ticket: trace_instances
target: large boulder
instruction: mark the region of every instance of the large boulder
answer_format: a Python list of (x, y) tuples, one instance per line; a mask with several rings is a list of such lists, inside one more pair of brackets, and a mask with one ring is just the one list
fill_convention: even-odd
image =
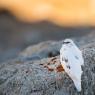
[(95, 95), (95, 47), (94, 42), (88, 45), (84, 46), (80, 46), (80, 47), (83, 52), (83, 54), (85, 62), (83, 68), (82, 66), (83, 71), (82, 78), (82, 90), (79, 94), (76, 89), (73, 82), (65, 72), (61, 65), (60, 66), (59, 56), (59, 52), (62, 42), (63, 41), (57, 42), (48, 41), (48, 42), (41, 43), (37, 45), (33, 46), (31, 46), (20, 53), (16, 59), (13, 59), (4, 63), (0, 64), (0, 95)]

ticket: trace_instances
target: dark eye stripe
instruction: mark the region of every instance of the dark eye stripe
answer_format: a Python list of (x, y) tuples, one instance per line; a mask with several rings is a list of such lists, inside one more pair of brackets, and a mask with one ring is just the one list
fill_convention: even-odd
[(71, 42), (63, 42), (63, 44), (67, 44)]

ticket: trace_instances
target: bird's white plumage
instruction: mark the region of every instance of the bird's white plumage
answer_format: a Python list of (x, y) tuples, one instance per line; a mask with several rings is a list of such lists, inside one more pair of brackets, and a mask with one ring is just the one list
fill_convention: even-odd
[(62, 48), (60, 50), (60, 60), (63, 67), (66, 73), (70, 76), (74, 83), (76, 88), (77, 88), (78, 91), (81, 91), (81, 76), (82, 72), (81, 65), (84, 65), (84, 60), (82, 56), (82, 53), (79, 49), (74, 43), (71, 39), (68, 39), (64, 40), (64, 41), (62, 45)]

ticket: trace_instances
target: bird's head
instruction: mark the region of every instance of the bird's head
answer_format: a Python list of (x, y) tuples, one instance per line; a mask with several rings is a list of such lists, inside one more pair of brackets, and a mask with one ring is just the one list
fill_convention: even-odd
[(74, 42), (70, 39), (65, 39), (63, 42), (63, 44), (73, 44)]

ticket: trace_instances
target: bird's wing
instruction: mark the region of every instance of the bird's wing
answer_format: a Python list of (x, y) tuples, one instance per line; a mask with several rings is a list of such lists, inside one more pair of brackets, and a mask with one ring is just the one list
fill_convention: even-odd
[(79, 79), (81, 75), (82, 71), (81, 69), (81, 65), (79, 60), (80, 59), (76, 60), (75, 55), (72, 50), (71, 48), (65, 47), (67, 48), (63, 47), (62, 48), (61, 50), (62, 54), (60, 56), (61, 63), (64, 67), (65, 71), (69, 74), (70, 74), (70, 76), (76, 79)]
[(63, 47), (60, 49), (60, 61), (64, 69), (65, 69), (67, 64), (69, 65), (68, 62), (67, 52), (68, 52), (66, 47), (61, 46)]
[(78, 91), (81, 91), (81, 76), (82, 72), (81, 65), (84, 63), (83, 60), (81, 51), (76, 47), (72, 46), (71, 48), (67, 46), (62, 46), (62, 48), (60, 50), (60, 59), (61, 63), (64, 68), (64, 69), (69, 76), (70, 76), (74, 83)]
[(69, 56), (71, 56), (72, 57), (69, 51), (69, 49), (70, 48), (66, 47), (63, 46), (60, 51), (60, 59), (61, 63), (64, 68), (64, 69), (69, 71), (71, 62), (70, 61)]
[(71, 48), (71, 52), (72, 52), (75, 58), (75, 60), (79, 60), (77, 61), (81, 64), (79, 65), (84, 65), (84, 60), (82, 54), (82, 53), (76, 45)]

